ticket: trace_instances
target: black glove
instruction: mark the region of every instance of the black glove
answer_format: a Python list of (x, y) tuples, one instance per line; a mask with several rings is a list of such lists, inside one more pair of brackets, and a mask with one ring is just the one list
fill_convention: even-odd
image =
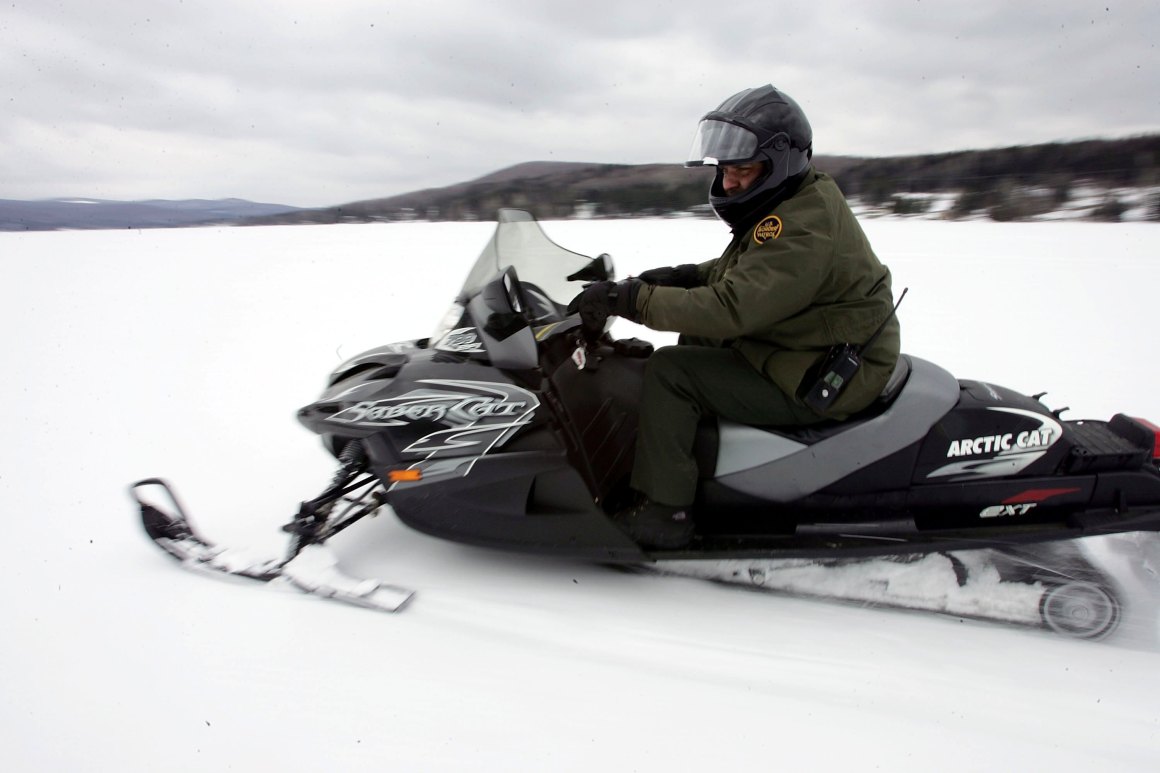
[(663, 267), (651, 269), (641, 273), (639, 279), (646, 283), (654, 285), (678, 287), (688, 289), (702, 285), (698, 271), (698, 267), (694, 264), (683, 264), (675, 267)]
[(617, 283), (609, 281), (596, 282), (589, 285), (571, 301), (567, 309), (569, 314), (579, 313), (584, 327), (593, 332), (602, 332), (608, 316), (613, 315), (634, 321), (637, 319), (636, 300), (643, 282), (638, 279), (627, 279)]

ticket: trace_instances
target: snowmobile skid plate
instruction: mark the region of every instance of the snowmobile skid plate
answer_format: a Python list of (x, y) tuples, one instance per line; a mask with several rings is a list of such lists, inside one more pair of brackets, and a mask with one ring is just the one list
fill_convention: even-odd
[[(353, 577), (341, 571), (332, 552), (321, 542), (303, 543), (295, 536), (284, 557), (261, 556), (244, 550), (220, 546), (205, 538), (197, 531), (168, 483), (159, 478), (148, 478), (131, 485), (130, 493), (139, 505), (143, 528), (155, 544), (188, 569), (215, 575), (242, 577), (265, 583), (283, 582), (306, 593), (380, 611), (395, 612), (404, 607), (413, 595), (413, 591), (374, 580)], [(157, 496), (167, 500), (167, 504), (156, 504)]]

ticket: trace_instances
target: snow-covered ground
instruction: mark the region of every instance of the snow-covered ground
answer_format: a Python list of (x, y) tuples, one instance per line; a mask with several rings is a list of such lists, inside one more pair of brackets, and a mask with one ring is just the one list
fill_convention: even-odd
[[(152, 474), (172, 478), (206, 534), (228, 543), (276, 546), (278, 525), (329, 480), (333, 463), (293, 414), (314, 398), (331, 366), (372, 345), (429, 334), (491, 231), (491, 223), (0, 234), (0, 352), (4, 357), (0, 498), (3, 503), (6, 581), (0, 594), (0, 754), (5, 770), (240, 771), (805, 769), (810, 770), (1155, 770), (1160, 756), (1160, 648), (1147, 628), (1098, 644), (986, 621), (729, 588), (688, 578), (618, 573), (598, 566), (474, 549), (427, 538), (384, 516), (344, 533), (338, 548), (355, 567), (419, 591), (405, 612), (385, 615), (241, 582), (214, 581), (181, 571), (141, 535), (124, 485)], [(1160, 228), (1154, 224), (936, 222), (882, 218), (864, 223), (879, 253), (910, 293), (901, 309), (905, 349), (959, 374), (1037, 393), (1073, 418), (1106, 418), (1121, 411), (1160, 421), (1160, 365), (1155, 346)], [(544, 227), (559, 243), (584, 253), (612, 252), (623, 273), (715, 256), (727, 237), (716, 221), (552, 221)], [(1141, 585), (1131, 602), (1154, 610), (1160, 595)]]

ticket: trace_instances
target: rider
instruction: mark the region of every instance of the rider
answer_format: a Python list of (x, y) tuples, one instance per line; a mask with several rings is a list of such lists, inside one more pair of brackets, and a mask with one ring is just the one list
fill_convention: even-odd
[[(572, 302), (587, 326), (602, 329), (608, 314), (618, 315), (654, 329), (681, 333), (678, 344), (655, 351), (644, 370), (638, 435), (631, 484), (642, 496), (639, 503), (616, 518), (634, 539), (647, 547), (678, 548), (690, 542), (694, 529), (691, 513), (699, 473), (692, 452), (698, 422), (707, 415), (753, 425), (804, 425), (826, 420), (842, 420), (867, 407), (885, 386), (899, 357), (900, 329), (893, 310), (890, 272), (878, 259), (834, 180), (812, 167), (812, 129), (798, 103), (769, 84), (737, 93), (701, 119), (686, 166), (714, 165), (717, 170), (708, 198), (718, 216), (731, 228), (733, 239), (720, 257), (701, 264), (658, 268), (618, 283), (602, 282), (589, 286)], [(862, 363), (832, 405), (811, 408), (803, 401), (830, 349), (841, 344), (861, 345), (873, 341), (861, 354)]]

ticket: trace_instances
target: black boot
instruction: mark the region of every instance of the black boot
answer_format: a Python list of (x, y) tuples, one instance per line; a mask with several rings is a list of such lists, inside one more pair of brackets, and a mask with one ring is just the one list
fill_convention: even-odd
[(694, 534), (695, 527), (690, 508), (686, 506), (673, 506), (652, 502), (646, 499), (642, 503), (619, 513), (616, 519), (623, 529), (642, 547), (658, 549), (677, 549), (687, 546), (691, 541)]

